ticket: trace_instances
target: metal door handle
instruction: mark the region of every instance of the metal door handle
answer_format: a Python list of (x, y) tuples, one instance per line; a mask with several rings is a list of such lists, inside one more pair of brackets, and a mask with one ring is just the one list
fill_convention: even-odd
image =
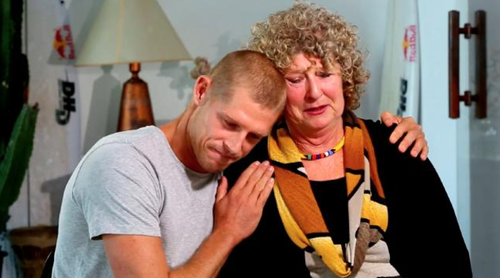
[[(475, 21), (476, 27), (473, 27), (467, 22), (462, 29), (459, 25), (459, 11), (450, 11), (449, 14), (449, 117), (454, 119), (459, 117), (459, 107), (460, 101), (464, 101), (466, 106), (470, 106), (475, 100), (476, 104), (476, 109), (475, 114), (477, 118), (486, 118), (487, 114), (487, 93), (486, 80), (487, 76), (486, 71), (486, 12), (481, 10), (475, 12)], [(475, 85), (476, 94), (474, 95), (469, 91), (465, 91), (464, 95), (460, 95), (459, 83), (460, 79), (459, 77), (460, 73), (459, 66), (460, 59), (459, 54), (459, 34), (463, 34), (466, 39), (470, 39), (472, 35), (476, 35), (475, 56), (475, 65), (476, 87)]]

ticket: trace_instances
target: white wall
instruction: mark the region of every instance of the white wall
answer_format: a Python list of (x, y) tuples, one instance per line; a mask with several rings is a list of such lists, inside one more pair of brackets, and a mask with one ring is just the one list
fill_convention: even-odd
[[(27, 15), (28, 53), (31, 72), (31, 102), (39, 102), (41, 106), (29, 176), (30, 194), (24, 185), (19, 201), (11, 209), (12, 218), (9, 227), (43, 224), (56, 224), (62, 188), (75, 165), (68, 146), (70, 134), (55, 123), (54, 112), (58, 105), (56, 80), (48, 78), (56, 72), (65, 70), (50, 63), (53, 33), (50, 23), (55, 21), (54, 13), (60, 0), (27, 0)], [(264, 20), (270, 13), (290, 7), (294, 0), (273, 1), (263, 0), (244, 1), (228, 0), (209, 1), (205, 0), (158, 0), (192, 56), (205, 56), (213, 65), (228, 52), (240, 48), (249, 37), (251, 25), (257, 21)], [(80, 68), (76, 70), (80, 100), (78, 107), (80, 112), (81, 144), (80, 157), (97, 139), (115, 130), (122, 84), (130, 77), (127, 66), (121, 65), (110, 68)], [(360, 0), (322, 0), (315, 2), (343, 15), (346, 19), (359, 27), (361, 46), (370, 52), (368, 67), (372, 75), (367, 91), (358, 114), (364, 117), (378, 118), (378, 106), (387, 9), (387, 0), (372, 1)], [(188, 74), (194, 65), (191, 61), (178, 63), (144, 63), (140, 76), (148, 83), (157, 125), (168, 121), (179, 115), (190, 99), (193, 81)], [(87, 34), (93, 19), (103, 0), (68, 1), (64, 2), (69, 14), (67, 19), (71, 25), (77, 54)]]

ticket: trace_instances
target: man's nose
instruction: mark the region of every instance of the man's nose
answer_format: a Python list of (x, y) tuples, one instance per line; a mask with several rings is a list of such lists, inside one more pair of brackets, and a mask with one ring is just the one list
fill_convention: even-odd
[(236, 136), (233, 136), (229, 138), (223, 142), (225, 154), (226, 155), (236, 159), (240, 157), (242, 153), (242, 147), (244, 138), (240, 135)]

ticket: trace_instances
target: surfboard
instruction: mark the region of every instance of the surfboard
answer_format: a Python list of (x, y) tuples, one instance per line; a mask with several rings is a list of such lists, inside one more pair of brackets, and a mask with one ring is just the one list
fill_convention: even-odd
[(386, 43), (384, 53), (381, 91), (380, 112), (387, 111), (404, 117), (410, 116), (414, 117), (416, 121), (420, 122), (420, 41), (418, 21), (418, 11), (417, 0), (390, 0), (388, 3), (388, 20), (386, 30)]
[(56, 224), (59, 211), (57, 207), (65, 184), (69, 176), (81, 158), (80, 103), (80, 95), (77, 71), (73, 65), (76, 55), (68, 10), (68, 4), (60, 0), (40, 0), (29, 3), (27, 8), (28, 26), (27, 38), (28, 44), (28, 56), (30, 72), (30, 103), (38, 103), (40, 108), (35, 135), (35, 144), (30, 163), (27, 181), (23, 184), (22, 195), (11, 208), (11, 219), (8, 224), (10, 228), (38, 225), (52, 225)]

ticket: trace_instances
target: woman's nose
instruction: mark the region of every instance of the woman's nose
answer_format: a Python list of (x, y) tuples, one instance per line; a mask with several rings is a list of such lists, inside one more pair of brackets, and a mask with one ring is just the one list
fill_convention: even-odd
[(322, 93), (319, 85), (315, 78), (309, 78), (307, 81), (307, 96), (312, 99), (316, 99), (320, 97)]

